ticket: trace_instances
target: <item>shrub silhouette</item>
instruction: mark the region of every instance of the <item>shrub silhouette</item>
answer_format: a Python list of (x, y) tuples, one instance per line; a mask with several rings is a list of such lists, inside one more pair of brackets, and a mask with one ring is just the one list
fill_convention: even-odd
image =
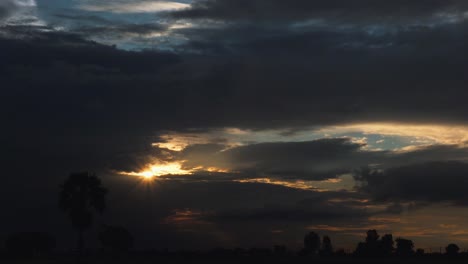
[(101, 184), (100, 179), (95, 175), (84, 172), (71, 174), (67, 180), (62, 184), (59, 199), (59, 205), (60, 209), (68, 214), (71, 219), (73, 227), (77, 229), (78, 233), (78, 241), (77, 245), (80, 257), (83, 253), (84, 247), (84, 231), (92, 225), (93, 219), (93, 211), (102, 212), (105, 208), (105, 198), (107, 191)]
[(457, 256), (459, 252), (460, 248), (459, 249), (458, 245), (454, 244), (450, 244), (444, 249), (446, 250), (446, 254), (449, 256)]
[(320, 248), (320, 236), (314, 232), (309, 232), (304, 238), (304, 249), (305, 253), (309, 255), (311, 254), (313, 255), (317, 253)]
[(134, 243), (133, 237), (128, 230), (123, 227), (115, 226), (111, 226), (105, 225), (99, 234), (99, 239), (102, 245), (106, 251), (110, 251), (114, 253), (123, 252), (127, 251), (133, 247), (133, 241)]
[(50, 254), (56, 246), (56, 242), (55, 238), (50, 235), (46, 233), (36, 232), (23, 232), (19, 233), (16, 233), (9, 235), (6, 241), (6, 249), (10, 255), (20, 257), (27, 257), (42, 256)]

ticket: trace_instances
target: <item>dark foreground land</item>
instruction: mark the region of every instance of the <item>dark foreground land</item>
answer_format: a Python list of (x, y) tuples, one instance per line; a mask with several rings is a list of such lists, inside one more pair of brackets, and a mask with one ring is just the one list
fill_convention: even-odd
[(26, 258), (0, 258), (0, 263), (35, 264), (74, 264), (78, 263), (83, 264), (96, 264), (101, 263), (105, 264), (109, 263), (116, 264), (128, 264), (132, 263), (139, 264), (168, 264), (172, 263), (203, 264), (235, 264), (240, 263), (265, 264), (285, 264), (289, 263), (306, 264), (354, 264), (389, 263), (387, 264), (399, 263), (403, 264), (418, 263), (440, 264), (447, 263), (468, 263), (468, 257), (463, 257), (431, 256), (420, 256), (400, 258), (401, 257), (379, 258), (363, 258), (350, 256), (330, 257), (301, 257), (297, 256), (283, 257), (209, 257), (187, 256), (142, 256), (134, 255), (132, 256), (89, 256), (85, 257), (79, 261), (75, 256), (59, 256)]

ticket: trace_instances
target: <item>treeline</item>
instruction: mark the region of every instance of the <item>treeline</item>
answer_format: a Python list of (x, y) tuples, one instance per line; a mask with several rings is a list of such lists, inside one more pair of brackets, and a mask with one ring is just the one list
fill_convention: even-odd
[[(342, 248), (334, 252), (330, 237), (324, 236), (321, 243), (320, 237), (317, 233), (311, 232), (306, 235), (304, 239), (304, 248), (299, 253), (299, 255), (316, 255), (324, 257), (329, 256), (338, 256), (351, 255), (357, 257), (403, 257), (422, 256), (427, 255), (423, 248), (415, 248), (413, 241), (401, 237), (394, 239), (392, 234), (386, 234), (381, 237), (376, 230), (367, 230), (365, 241), (358, 243), (355, 250), (351, 254), (347, 254)], [(468, 252), (460, 253), (460, 249), (458, 245), (451, 243), (445, 247), (445, 251), (443, 254), (450, 257), (456, 257), (460, 255), (468, 255)], [(430, 255), (434, 255), (431, 251)], [(443, 255), (440, 251), (439, 255)]]
[[(422, 249), (415, 249), (413, 241), (402, 238), (393, 239), (392, 234), (385, 234), (381, 238), (376, 230), (368, 230), (364, 242), (359, 242), (353, 252), (347, 252), (343, 249), (334, 249), (331, 238), (327, 236), (320, 237), (316, 232), (310, 232), (304, 236), (304, 247), (298, 251), (291, 250), (283, 245), (276, 245), (271, 248), (255, 248), (245, 249), (241, 248), (231, 249), (218, 248), (208, 251), (177, 251), (171, 252), (167, 250), (132, 250), (134, 238), (124, 227), (103, 226), (99, 233), (100, 249), (86, 250), (85, 255), (137, 256), (186, 257), (206, 257), (221, 258), (256, 257), (310, 257), (314, 258), (349, 257), (365, 258), (422, 257), (435, 256), (455, 258), (468, 258), (468, 252), (460, 252), (460, 248), (455, 244), (450, 244), (445, 247), (445, 251), (438, 253), (426, 252)], [(52, 235), (38, 232), (23, 232), (9, 235), (6, 241), (2, 256), (11, 257), (45, 257), (65, 253), (56, 251), (56, 240)], [(76, 251), (69, 251), (68, 255), (79, 253)]]

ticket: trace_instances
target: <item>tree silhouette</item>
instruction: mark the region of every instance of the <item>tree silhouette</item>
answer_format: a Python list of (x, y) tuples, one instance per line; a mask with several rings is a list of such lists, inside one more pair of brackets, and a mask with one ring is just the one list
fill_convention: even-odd
[(459, 245), (454, 244), (450, 244), (444, 249), (446, 250), (446, 254), (449, 256), (457, 256), (460, 249), (458, 246)]
[(68, 214), (71, 219), (73, 227), (77, 229), (78, 233), (78, 241), (77, 245), (80, 258), (84, 249), (84, 231), (92, 225), (93, 219), (93, 211), (102, 212), (105, 208), (105, 198), (107, 191), (101, 184), (100, 180), (96, 175), (86, 172), (81, 173), (72, 173), (66, 181), (62, 184), (59, 199), (59, 205), (60, 209)]
[(387, 256), (393, 255), (392, 254), (394, 250), (394, 244), (393, 237), (391, 234), (387, 234), (383, 236), (380, 241), (380, 248), (382, 255)]
[(394, 246), (393, 235), (389, 234), (384, 235), (379, 241), (379, 233), (375, 230), (367, 230), (365, 242), (360, 242), (357, 247), (354, 253), (356, 256), (369, 257), (376, 257), (391, 256), (394, 250)]
[(367, 232), (366, 243), (370, 244), (374, 244), (375, 243), (378, 241), (379, 236), (376, 230), (375, 229), (373, 230), (368, 230)]
[(325, 256), (331, 256), (333, 253), (333, 248), (331, 240), (329, 236), (324, 236), (322, 240), (322, 248), (320, 252), (320, 255)]
[(320, 237), (317, 233), (313, 232), (309, 232), (304, 238), (304, 248), (307, 254), (316, 254), (317, 252), (320, 248)]
[(397, 246), (396, 250), (396, 254), (399, 256), (411, 256), (414, 252), (413, 250), (414, 246), (413, 242), (410, 240), (401, 238), (397, 238), (396, 241)]

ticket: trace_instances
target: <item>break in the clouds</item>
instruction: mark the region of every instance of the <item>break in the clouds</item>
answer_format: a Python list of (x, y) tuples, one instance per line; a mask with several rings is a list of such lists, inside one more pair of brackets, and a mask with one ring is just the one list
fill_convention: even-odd
[(43, 23), (38, 18), (36, 14), (36, 9), (37, 5), (35, 0), (5, 0), (0, 3), (0, 26), (11, 25), (40, 25)]
[(150, 13), (175, 10), (188, 8), (190, 5), (182, 2), (172, 1), (147, 0), (131, 1), (119, 0), (121, 1), (112, 1), (110, 4), (108, 1), (86, 0), (82, 0), (78, 5), (79, 8), (87, 11), (100, 12), (125, 13)]

